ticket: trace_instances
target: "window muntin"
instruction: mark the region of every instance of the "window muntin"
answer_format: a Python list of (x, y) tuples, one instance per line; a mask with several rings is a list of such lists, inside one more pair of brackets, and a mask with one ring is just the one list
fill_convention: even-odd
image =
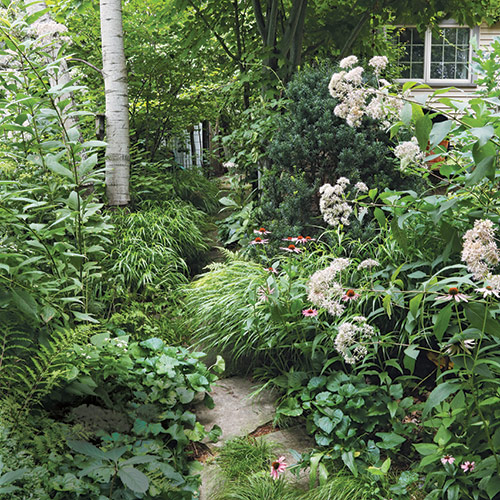
[(398, 35), (398, 41), (403, 49), (403, 54), (399, 60), (402, 70), (400, 79), (405, 80), (418, 80), (435, 83), (444, 82), (471, 83), (470, 61), (471, 57), (471, 37), (472, 31), (469, 27), (449, 26), (442, 26), (438, 32), (427, 30), (424, 35), (420, 35), (415, 27), (406, 27), (401, 29)]

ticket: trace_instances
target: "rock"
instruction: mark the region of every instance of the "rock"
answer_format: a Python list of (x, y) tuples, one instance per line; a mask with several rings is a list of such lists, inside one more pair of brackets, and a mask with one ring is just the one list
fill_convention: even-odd
[(207, 408), (202, 404), (195, 405), (195, 413), (199, 422), (203, 425), (208, 432), (214, 425), (218, 425), (222, 430), (222, 434), (219, 444), (235, 437), (247, 435), (260, 426), (265, 424), (274, 419), (275, 411), (276, 392), (265, 390), (255, 397), (250, 396), (258, 387), (248, 379), (241, 377), (232, 377), (218, 381), (210, 394), (214, 401), (215, 406), (212, 410)]

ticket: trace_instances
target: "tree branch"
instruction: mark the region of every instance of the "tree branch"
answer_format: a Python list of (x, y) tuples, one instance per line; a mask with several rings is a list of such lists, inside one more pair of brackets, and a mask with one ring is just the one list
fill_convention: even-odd
[(71, 57), (66, 60), (71, 61), (76, 61), (81, 62), (87, 65), (96, 71), (102, 76), (103, 76), (103, 72), (102, 70), (91, 63), (83, 59), (78, 58), (74, 57)]

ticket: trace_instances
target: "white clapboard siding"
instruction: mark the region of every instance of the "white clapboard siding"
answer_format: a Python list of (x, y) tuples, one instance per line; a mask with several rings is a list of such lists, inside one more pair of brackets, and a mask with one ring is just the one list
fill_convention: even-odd
[[(488, 48), (496, 37), (500, 37), (500, 22), (490, 26), (485, 23), (481, 24), (479, 28), (479, 47), (484, 50)], [(459, 100), (469, 99), (475, 96), (475, 92), (480, 88), (476, 85), (470, 85), (451, 89), (447, 92), (438, 96), (439, 99), (444, 97)], [(421, 89), (412, 91), (411, 96), (420, 102), (424, 95), (430, 95), (433, 91), (429, 89)], [(433, 109), (447, 111), (449, 112), (449, 108), (445, 105), (439, 102), (428, 103)], [(433, 87), (434, 91), (437, 87)]]

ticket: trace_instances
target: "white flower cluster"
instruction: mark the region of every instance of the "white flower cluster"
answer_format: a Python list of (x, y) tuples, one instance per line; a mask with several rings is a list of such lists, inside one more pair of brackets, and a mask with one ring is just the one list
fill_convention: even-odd
[(344, 312), (345, 306), (341, 304), (340, 299), (344, 292), (342, 284), (336, 280), (338, 275), (350, 265), (350, 260), (345, 258), (335, 258), (327, 268), (315, 272), (310, 278), (308, 284), (308, 300), (318, 307), (324, 308), (333, 316), (339, 316)]
[[(388, 91), (389, 83), (384, 80), (380, 81), (381, 85), (379, 89), (362, 87), (363, 68), (359, 66), (348, 69), (357, 64), (358, 60), (355, 56), (349, 56), (341, 61), (339, 65), (342, 70), (333, 74), (329, 84), (329, 93), (339, 101), (334, 110), (335, 115), (346, 120), (347, 124), (353, 127), (359, 126), (364, 115), (376, 120), (380, 120), (385, 128), (389, 127), (393, 118), (399, 119), (399, 113), (402, 107), (402, 102), (389, 95)], [(369, 61), (369, 65), (373, 68), (377, 78), (389, 62), (386, 56), (375, 56)]]
[(500, 257), (495, 240), (495, 232), (492, 220), (476, 220), (474, 224), (474, 228), (467, 231), (464, 236), (463, 240), (462, 261), (466, 263), (468, 271), (472, 273), (475, 280), (486, 280), (490, 282), (500, 282), (500, 276), (493, 276), (490, 269), (499, 264)]
[(369, 62), (368, 64), (373, 68), (376, 75), (379, 75), (386, 67), (388, 63), (388, 58), (385, 56), (374, 56)]
[(368, 187), (365, 183), (361, 182), (357, 182), (354, 187), (356, 191), (360, 193), (365, 193), (369, 191)]
[(68, 31), (67, 27), (61, 24), (56, 22), (49, 18), (44, 17), (39, 21), (35, 23), (34, 28), (35, 32), (38, 37), (53, 36), (57, 35), (61, 33), (65, 33)]
[(346, 177), (339, 178), (334, 187), (327, 183), (322, 186), (319, 191), (321, 195), (319, 204), (321, 213), (324, 219), (329, 225), (336, 226), (340, 223), (345, 225), (349, 225), (349, 218), (352, 212), (352, 208), (346, 200), (345, 197), (345, 188), (350, 182)]
[(357, 267), (358, 270), (366, 269), (370, 269), (374, 267), (376, 267), (380, 265), (379, 262), (373, 259), (367, 259), (360, 262), (360, 263)]
[(338, 333), (335, 340), (335, 348), (343, 357), (346, 363), (353, 364), (367, 355), (367, 349), (365, 344), (370, 341), (374, 334), (374, 328), (367, 324), (366, 318), (362, 316), (353, 317), (351, 322), (345, 322), (339, 325), (338, 329)]
[(401, 160), (401, 168), (404, 172), (408, 164), (415, 163), (421, 163), (424, 158), (424, 153), (420, 149), (417, 139), (414, 136), (410, 141), (406, 141), (399, 144), (394, 150), (394, 155)]

